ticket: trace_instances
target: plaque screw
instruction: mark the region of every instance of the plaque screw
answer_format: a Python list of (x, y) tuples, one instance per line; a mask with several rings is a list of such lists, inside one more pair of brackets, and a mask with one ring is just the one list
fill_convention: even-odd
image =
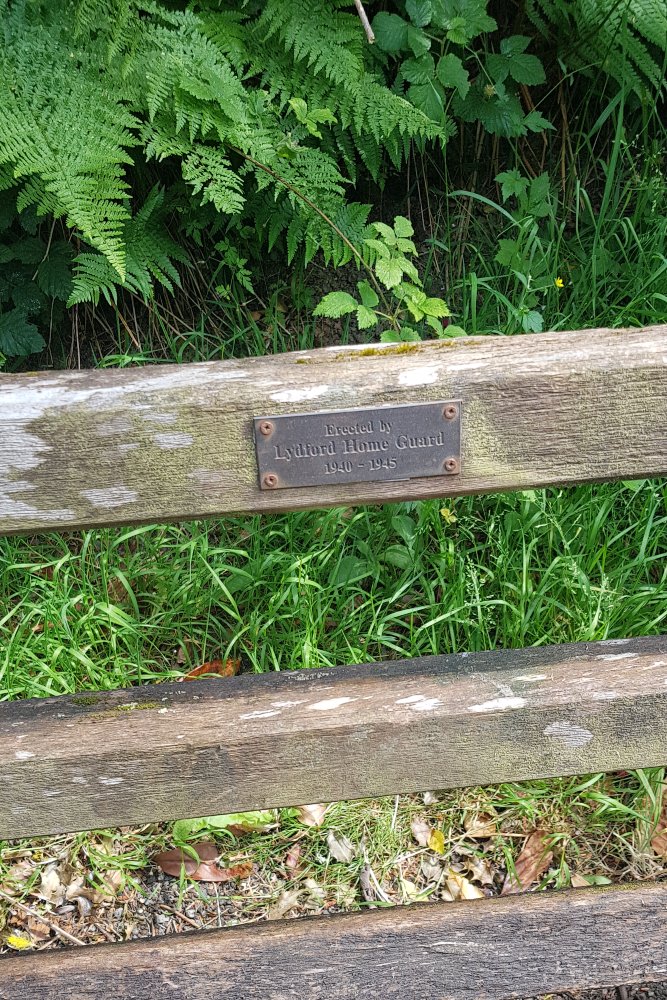
[(262, 421), (259, 425), (260, 432), (263, 436), (267, 436), (271, 435), (274, 429), (273, 423), (269, 421)]
[(263, 478), (262, 483), (265, 488), (269, 489), (273, 489), (277, 487), (278, 483), (278, 477), (274, 474), (266, 474)]
[(456, 458), (450, 457), (444, 461), (443, 466), (444, 470), (448, 473), (455, 473), (459, 471), (459, 463)]
[(452, 404), (446, 406), (443, 410), (443, 414), (444, 418), (448, 420), (452, 420), (456, 418), (458, 414), (458, 407)]

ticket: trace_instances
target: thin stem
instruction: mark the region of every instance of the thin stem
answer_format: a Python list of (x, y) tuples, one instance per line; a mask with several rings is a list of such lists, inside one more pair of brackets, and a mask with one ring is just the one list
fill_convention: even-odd
[(354, 0), (359, 17), (364, 28), (368, 42), (372, 45), (375, 41), (375, 36), (361, 0)]
[(373, 269), (368, 265), (359, 251), (344, 233), (340, 229), (317, 205), (280, 175), (250, 155), (235, 147), (230, 147), (228, 147), (246, 160), (265, 172), (276, 180), (293, 193), (321, 217), (333, 230), (351, 251), (360, 264), (368, 273), (371, 280), (379, 294), (386, 309), (390, 309), (382, 287), (377, 280)]

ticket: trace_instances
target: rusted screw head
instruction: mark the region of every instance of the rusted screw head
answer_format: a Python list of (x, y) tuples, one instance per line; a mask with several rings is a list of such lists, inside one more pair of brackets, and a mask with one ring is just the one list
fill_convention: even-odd
[(278, 477), (274, 474), (266, 474), (263, 478), (262, 482), (264, 487), (270, 489), (276, 488), (278, 484)]
[(443, 466), (445, 472), (450, 473), (455, 473), (459, 471), (459, 463), (456, 458), (450, 457), (444, 461)]
[(445, 419), (450, 420), (455, 419), (458, 414), (458, 408), (455, 404), (450, 404), (445, 406), (443, 410), (443, 415)]
[(274, 430), (274, 426), (272, 422), (268, 421), (262, 421), (259, 425), (259, 429), (261, 434), (265, 436), (269, 436)]

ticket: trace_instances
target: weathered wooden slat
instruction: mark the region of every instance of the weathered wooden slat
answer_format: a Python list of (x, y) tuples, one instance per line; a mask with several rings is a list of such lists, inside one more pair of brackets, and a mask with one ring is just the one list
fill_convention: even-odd
[(145, 940), (137, 943), (74, 948), (43, 954), (0, 959), (0, 1000), (99, 1000), (164, 1000), (284, 1000), (289, 997), (375, 1000), (379, 996), (404, 1000), (501, 1000), (575, 988), (658, 981), (667, 977), (667, 884), (617, 889), (578, 890), (456, 904), (423, 904), (365, 913), (269, 922), (247, 927)]
[(263, 808), (587, 772), (667, 764), (667, 636), (642, 639), (438, 657), (390, 663), (144, 687), (131, 690), (0, 704), (0, 839)]
[[(416, 344), (331, 349), (240, 361), (116, 370), (0, 376), (0, 533), (118, 523), (138, 523), (242, 511), (278, 510), (447, 495), (564, 483), (667, 474), (667, 325), (635, 330), (601, 330), (516, 337), (484, 337)], [(259, 491), (252, 433), (253, 416), (440, 400), (462, 399), (462, 472), (458, 475), (410, 480)]]

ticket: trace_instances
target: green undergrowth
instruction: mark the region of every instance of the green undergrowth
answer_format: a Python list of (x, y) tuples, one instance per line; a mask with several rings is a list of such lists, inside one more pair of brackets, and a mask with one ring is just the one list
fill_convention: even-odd
[(121, 528), (60, 536), (6, 539), (0, 542), (1, 647), (0, 682), (3, 698), (38, 697), (173, 679), (204, 660), (241, 654), (251, 671), (288, 670), (391, 658), (660, 633), (667, 618), (667, 487), (661, 481), (627, 483), (362, 508), (236, 518), (174, 526)]

